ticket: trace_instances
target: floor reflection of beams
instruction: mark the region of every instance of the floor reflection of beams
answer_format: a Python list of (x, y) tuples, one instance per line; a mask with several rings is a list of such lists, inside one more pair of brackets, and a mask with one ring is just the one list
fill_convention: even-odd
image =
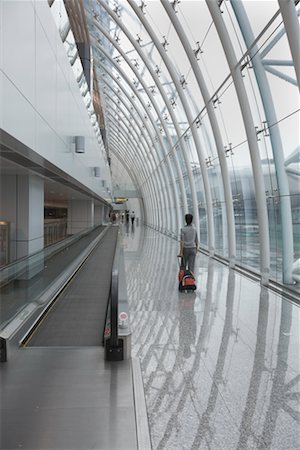
[(260, 298), (259, 311), (257, 330), (257, 337), (254, 360), (253, 368), (250, 380), (248, 394), (240, 426), (240, 434), (237, 446), (237, 450), (246, 445), (250, 436), (255, 436), (255, 431), (252, 426), (252, 419), (255, 413), (257, 400), (259, 392), (261, 380), (263, 373), (266, 369), (265, 364), (266, 339), (268, 324), (269, 300), (268, 290), (264, 286), (261, 290)]
[(200, 444), (204, 437), (207, 443), (212, 439), (212, 428), (210, 425), (210, 416), (214, 410), (216, 405), (217, 399), (220, 394), (218, 387), (219, 383), (223, 383), (223, 372), (229, 340), (232, 333), (232, 322), (235, 282), (235, 275), (232, 269), (229, 271), (226, 304), (226, 313), (222, 337), (218, 356), (214, 374), (213, 375), (213, 381), (205, 412), (201, 416), (198, 428), (193, 443), (192, 448), (199, 448)]
[(295, 421), (295, 423), (300, 423), (300, 414), (286, 403), (290, 400), (298, 400), (299, 405), (299, 391), (295, 392), (291, 391), (292, 388), (298, 384), (298, 389), (299, 387), (300, 374), (293, 378), (286, 384), (285, 380), (288, 367), (287, 362), (287, 358), (289, 349), (290, 335), (292, 319), (292, 304), (286, 301), (281, 303), (281, 315), (277, 353), (277, 364), (273, 376), (269, 405), (265, 418), (264, 426), (259, 441), (259, 449), (272, 448), (272, 443), (278, 417), (282, 409), (290, 415)]
[[(197, 257), (196, 270), (198, 289), (195, 294), (182, 294), (178, 292), (176, 256), (179, 244), (151, 230), (146, 229), (142, 244), (138, 246), (139, 251), (125, 254), (133, 333), (133, 354), (140, 356), (153, 449), (181, 450), (212, 449), (219, 450), (267, 448), (279, 450), (296, 450), (299, 416), (294, 407), (299, 398), (297, 387), (299, 376), (288, 357), (292, 338), (294, 355), (296, 339), (291, 337), (297, 328), (297, 322), (291, 330), (291, 315), (287, 302), (232, 270), (203, 255)], [(288, 445), (284, 444), (285, 435), (279, 431), (284, 417), (282, 429), (287, 425), (289, 433)], [(298, 369), (299, 357), (294, 363)]]

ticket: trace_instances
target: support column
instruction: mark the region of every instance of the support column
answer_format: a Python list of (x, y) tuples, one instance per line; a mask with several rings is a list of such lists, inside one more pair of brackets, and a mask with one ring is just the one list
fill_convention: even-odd
[(72, 235), (88, 229), (94, 226), (94, 201), (91, 199), (81, 200), (75, 199), (77, 200), (70, 200), (68, 206), (68, 227), (67, 229), (68, 235)]
[(17, 175), (17, 217), (16, 240), (17, 259), (31, 254), (43, 249), (44, 245), (44, 183), (43, 179), (35, 175)]
[(96, 226), (101, 225), (103, 224), (104, 216), (104, 205), (100, 205), (95, 205), (94, 208), (94, 223)]
[[(44, 183), (43, 179), (36, 175), (3, 175), (1, 178), (1, 207), (0, 212), (1, 220), (9, 221), (10, 227), (10, 262), (30, 255), (43, 249), (44, 245)], [(43, 255), (40, 255), (35, 258), (28, 261), (28, 267), (21, 277), (23, 279), (30, 279), (43, 269)]]

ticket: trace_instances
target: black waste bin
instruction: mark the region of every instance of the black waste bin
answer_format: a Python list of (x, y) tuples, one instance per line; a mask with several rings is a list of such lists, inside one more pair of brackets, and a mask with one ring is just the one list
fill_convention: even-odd
[(6, 339), (2, 337), (0, 337), (0, 362), (6, 362), (7, 360), (7, 352), (6, 343)]

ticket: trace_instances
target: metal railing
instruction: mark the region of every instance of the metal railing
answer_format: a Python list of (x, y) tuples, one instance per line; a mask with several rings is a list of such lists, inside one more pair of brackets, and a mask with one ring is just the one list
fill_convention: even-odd
[(57, 253), (80, 240), (83, 237), (87, 235), (97, 228), (99, 225), (90, 228), (82, 231), (73, 235), (67, 237), (51, 245), (29, 255), (23, 257), (11, 262), (0, 268), (0, 288), (6, 284), (14, 279), (18, 279), (23, 274), (27, 271), (34, 266), (39, 266), (45, 262), (48, 259), (53, 256)]
[(113, 262), (111, 278), (110, 297), (110, 337), (105, 340), (105, 359), (109, 361), (120, 361), (124, 359), (123, 342), (118, 336), (118, 323), (119, 317), (118, 313), (119, 291), (119, 272), (120, 252), (119, 233), (118, 235), (116, 245), (114, 258)]
[(46, 247), (64, 239), (67, 237), (67, 220), (65, 219), (55, 219), (53, 220), (45, 220), (44, 223), (44, 247)]

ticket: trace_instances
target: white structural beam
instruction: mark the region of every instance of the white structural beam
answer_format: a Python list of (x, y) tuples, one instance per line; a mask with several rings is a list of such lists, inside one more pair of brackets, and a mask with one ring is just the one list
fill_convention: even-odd
[[(144, 80), (142, 75), (132, 63), (127, 55), (116, 42), (113, 38), (107, 31), (100, 23), (95, 22), (95, 27), (106, 37), (119, 53), (135, 75), (148, 97), (158, 117), (166, 135), (170, 149), (173, 145), (169, 130), (161, 114), (160, 110), (156, 101), (153, 95)], [(179, 185), (181, 197), (183, 202), (184, 211), (187, 211), (187, 202), (182, 173), (178, 159), (176, 154), (174, 159), (177, 175), (179, 181)], [(175, 204), (177, 215), (177, 227), (181, 224), (179, 208), (178, 202), (175, 202)], [(173, 183), (174, 175), (172, 175), (172, 180), (175, 194), (177, 199), (179, 198), (177, 190), (177, 185)], [(169, 151), (163, 147), (165, 154)], [(173, 171), (171, 164), (170, 165), (170, 171)]]
[[(213, 215), (212, 199), (208, 175), (207, 168), (196, 125), (184, 92), (177, 73), (171, 60), (167, 55), (163, 46), (141, 10), (133, 0), (127, 0), (155, 45), (168, 71), (175, 86), (190, 127), (198, 157), (201, 169), (205, 197), (208, 231), (208, 246), (210, 255), (213, 256), (215, 249), (215, 239)], [(200, 236), (201, 237), (200, 231), (199, 212), (195, 219), (196, 226)]]
[[(292, 283), (292, 269), (294, 249), (293, 248), (293, 236), (292, 215), (290, 199), (290, 194), (288, 180), (284, 165), (284, 155), (281, 137), (270, 87), (259, 53), (256, 44), (250, 51), (251, 60), (261, 97), (267, 122), (269, 126), (269, 132), (274, 158), (275, 170), (280, 196), (280, 210), (282, 229), (283, 283)], [(249, 47), (254, 40), (254, 36), (242, 2), (235, 0), (230, 0), (247, 47)]]
[[(128, 98), (141, 119), (152, 141), (152, 145), (156, 148), (156, 155), (154, 151), (154, 156), (159, 162), (159, 157), (158, 144), (155, 140), (145, 117), (149, 117), (152, 126), (162, 148), (164, 148), (164, 144), (162, 137), (155, 121), (149, 111), (141, 95), (126, 74), (122, 69), (103, 47), (99, 46), (99, 49), (120, 74), (122, 79), (125, 81), (134, 95), (139, 101), (144, 111), (144, 114), (141, 113), (136, 103), (131, 99), (119, 80), (116, 79), (103, 63), (99, 62), (102, 66), (113, 78), (116, 84), (118, 84)], [(173, 196), (173, 201), (175, 205), (176, 199), (174, 189), (171, 191), (168, 181), (168, 177), (165, 171), (166, 167), (163, 166), (161, 176), (162, 176), (161, 187), (163, 187), (163, 178), (165, 182), (168, 203), (172, 208), (172, 203), (171, 196)], [(164, 207), (165, 211), (165, 216), (164, 223), (167, 229), (174, 231), (175, 227), (173, 223), (173, 216), (167, 214), (166, 203)], [(173, 184), (176, 184), (173, 172), (171, 172), (172, 180)], [(162, 194), (163, 203), (165, 199)]]
[(300, 88), (300, 40), (299, 23), (296, 10), (294, 0), (278, 0), (279, 5), (285, 28), (290, 48), (295, 70), (298, 86)]
[[(125, 112), (123, 117), (119, 116), (120, 120), (118, 122), (114, 122), (118, 126), (118, 130), (121, 134), (124, 142), (125, 148), (127, 143), (127, 152), (132, 161), (132, 165), (134, 165), (134, 161), (136, 160), (140, 162), (140, 166), (137, 175), (140, 179), (139, 184), (140, 188), (142, 188), (144, 184), (152, 183), (156, 180), (151, 176), (150, 168), (152, 167), (149, 165), (145, 165), (144, 161), (147, 154), (147, 151), (144, 144), (142, 142), (140, 137), (139, 130), (134, 130), (134, 134), (132, 133), (128, 134), (128, 127), (127, 130), (121, 120), (124, 120)], [(113, 110), (108, 112), (109, 116), (115, 121), (115, 117), (112, 115), (116, 112)], [(129, 127), (130, 120), (126, 117)], [(132, 149), (128, 148), (128, 145), (132, 145)], [(141, 178), (140, 174), (144, 174), (144, 178)], [(154, 183), (154, 188), (157, 187)], [(156, 194), (156, 198), (158, 198), (157, 193)]]
[[(142, 124), (141, 129), (142, 136), (143, 136), (147, 143), (148, 148), (153, 157), (154, 161), (158, 158), (157, 144), (149, 127), (149, 126), (144, 117), (141, 113), (134, 100), (130, 96), (119, 80), (117, 80), (111, 72), (103, 63), (99, 62), (102, 68), (111, 76), (113, 80), (119, 87), (131, 104), (132, 109), (135, 110)], [(159, 170), (155, 171), (153, 165), (153, 169), (154, 177), (157, 172), (157, 191), (158, 199), (160, 199), (158, 206), (162, 212), (162, 214), (166, 212), (166, 200), (162, 194), (163, 182), (163, 176)], [(168, 218), (165, 214), (158, 223), (158, 227), (164, 232), (168, 227)], [(149, 138), (147, 138), (143, 131), (143, 128), (147, 130)], [(145, 154), (145, 159), (144, 164), (148, 164), (149, 160)], [(122, 97), (116, 92), (114, 93), (119, 96), (120, 101), (123, 101)], [(156, 148), (156, 152), (152, 150)], [(109, 89), (112, 89), (111, 85)], [(169, 204), (171, 203), (169, 199)]]
[(268, 65), (265, 65), (265, 70), (275, 76), (295, 86), (298, 86), (298, 82), (296, 80), (282, 72), (278, 70), (274, 69), (275, 68)]
[[(151, 180), (152, 183), (156, 192), (156, 197), (155, 195), (157, 211), (161, 211), (162, 204), (161, 201), (157, 203), (161, 196), (161, 182), (158, 177), (160, 172), (155, 170), (155, 154), (152, 146), (149, 142), (144, 132), (143, 126), (144, 124), (143, 119), (138, 110), (135, 110), (139, 116), (142, 123), (138, 129), (137, 134), (140, 144), (144, 150), (143, 155), (144, 159), (142, 163), (143, 165), (148, 167), (150, 162), (152, 166), (152, 172), (154, 175)], [(115, 79), (112, 73), (101, 62), (102, 67), (112, 78), (116, 82), (127, 98), (131, 104), (134, 109), (135, 104), (128, 94), (119, 81)], [(125, 107), (128, 111), (130, 117), (131, 111), (126, 104), (123, 98), (103, 79), (103, 80), (109, 87), (110, 91), (114, 93), (118, 98), (118, 99)], [(165, 231), (165, 225), (163, 221), (158, 214), (157, 219), (157, 226), (160, 231)], [(135, 153), (132, 157), (140, 157), (140, 153)], [(153, 160), (148, 157), (149, 153), (153, 155)], [(145, 140), (145, 145), (141, 139), (141, 137)], [(132, 122), (132, 126), (135, 126), (136, 124)], [(128, 147), (126, 151), (131, 151)], [(129, 127), (127, 133), (129, 136)], [(128, 119), (129, 124), (131, 119)], [(152, 176), (150, 174), (148, 178)], [(144, 162), (147, 161), (147, 164)]]
[(264, 180), (257, 139), (255, 128), (248, 99), (241, 72), (241, 67), (237, 64), (237, 60), (229, 34), (225, 24), (217, 1), (213, 0), (205, 0), (210, 12), (226, 57), (229, 66), (239, 102), (247, 137), (251, 160), (254, 180), (259, 230), (260, 258), (260, 263), (261, 281), (263, 285), (268, 285), (269, 281), (270, 263), (270, 249), (269, 234), (268, 219)]
[[(131, 162), (128, 158), (128, 155), (126, 151), (126, 145), (125, 147), (123, 143), (120, 143), (118, 136), (115, 136), (113, 132), (112, 135), (112, 139), (111, 143), (113, 152), (114, 152), (115, 156), (119, 156), (127, 167), (130, 167), (132, 172), (132, 169), (136, 170), (136, 164)], [(152, 202), (152, 198), (153, 197), (149, 196), (149, 192), (147, 186), (145, 185), (140, 191), (146, 202), (149, 202), (148, 208), (147, 215), (149, 214), (149, 225), (154, 226), (155, 222), (152, 221), (153, 217), (154, 217), (152, 213), (156, 210), (155, 209)]]
[[(171, 119), (174, 125), (178, 139), (179, 140), (182, 133), (171, 104), (157, 75), (149, 63), (148, 56), (144, 53), (142, 49), (136, 41), (132, 36), (129, 31), (115, 13), (109, 7), (104, 0), (96, 0), (112, 18), (116, 22), (119, 27), (124, 33), (131, 43), (137, 52), (147, 68), (157, 88), (161, 95), (168, 110)], [(181, 141), (178, 146), (181, 153), (184, 159), (187, 171), (188, 180), (190, 185), (195, 222), (199, 224), (199, 215), (197, 201), (197, 196), (195, 182), (188, 157), (187, 150)], [(176, 152), (175, 155), (176, 158)]]
[(230, 266), (234, 267), (236, 255), (235, 224), (234, 221), (234, 212), (230, 179), (221, 134), (215, 113), (214, 106), (207, 87), (205, 80), (201, 71), (195, 54), (180, 22), (169, 0), (160, 0), (167, 13), (172, 23), (183, 46), (190, 63), (204, 101), (207, 111), (213, 133), (214, 138), (220, 164), (221, 170), (226, 209), (228, 237), (228, 257)]
[[(120, 122), (116, 122), (116, 119), (111, 115), (115, 112), (113, 109), (113, 113), (108, 112), (110, 115), (110, 119), (115, 125), (116, 129), (116, 133), (114, 133), (115, 138), (122, 140), (123, 146), (125, 150), (128, 160), (129, 165), (134, 169), (136, 174), (141, 180), (139, 183), (140, 188), (142, 189), (149, 184), (149, 196), (151, 200), (150, 206), (152, 204), (154, 215), (154, 220), (153, 225), (158, 224), (159, 222), (159, 217), (160, 205), (156, 203), (159, 198), (158, 185), (155, 179), (148, 174), (151, 167), (144, 164), (145, 157), (142, 151), (137, 151), (140, 147), (141, 140), (139, 135), (137, 133), (137, 139), (131, 134), (128, 133), (128, 129), (124, 129)], [(133, 152), (129, 151), (128, 143), (132, 146)], [(145, 145), (142, 143), (142, 147), (146, 153)], [(140, 177), (142, 173), (144, 180)], [(118, 136), (117, 132), (122, 134)], [(113, 131), (113, 128), (110, 130)]]
[[(114, 150), (115, 155), (120, 155), (127, 165), (129, 167), (134, 169), (135, 173), (139, 174), (141, 170), (143, 172), (145, 168), (143, 165), (138, 164), (136, 160), (129, 159), (128, 148), (128, 144), (124, 143), (125, 136), (121, 143), (119, 136), (112, 133), (112, 143)], [(157, 209), (157, 205), (155, 203), (155, 195), (153, 195), (153, 189), (150, 182), (149, 185), (148, 186), (146, 182), (141, 188), (146, 201), (149, 201), (150, 207), (148, 210), (149, 218), (152, 223), (151, 225), (155, 226), (155, 221)]]

